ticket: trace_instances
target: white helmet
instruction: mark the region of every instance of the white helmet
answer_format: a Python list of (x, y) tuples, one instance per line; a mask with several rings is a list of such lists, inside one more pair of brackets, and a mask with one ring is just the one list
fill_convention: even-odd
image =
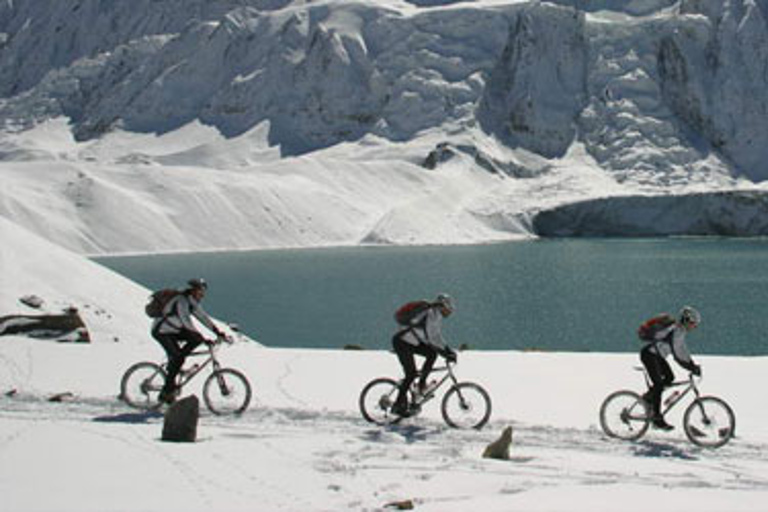
[(690, 306), (685, 306), (680, 310), (679, 317), (679, 321), (683, 326), (688, 327), (690, 326), (694, 327), (699, 325), (701, 321), (701, 314), (694, 308)]
[(441, 293), (436, 297), (435, 304), (436, 304), (452, 313), (455, 311), (455, 304), (453, 299), (447, 294)]

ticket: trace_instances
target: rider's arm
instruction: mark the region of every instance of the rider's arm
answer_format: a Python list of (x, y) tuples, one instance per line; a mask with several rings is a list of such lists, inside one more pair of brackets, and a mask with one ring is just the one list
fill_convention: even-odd
[(427, 343), (440, 352), (445, 351), (446, 347), (446, 344), (441, 332), (442, 315), (437, 308), (430, 308), (427, 313), (426, 324), (425, 323), (426, 339)]
[(676, 327), (673, 333), (671, 342), (670, 344), (673, 357), (678, 364), (689, 371), (695, 371), (698, 367), (692, 358), (685, 342), (685, 329), (682, 327)]
[(191, 314), (199, 321), (208, 329), (219, 336), (222, 333), (214, 323), (210, 317), (200, 304), (200, 303), (191, 298), (190, 297)]

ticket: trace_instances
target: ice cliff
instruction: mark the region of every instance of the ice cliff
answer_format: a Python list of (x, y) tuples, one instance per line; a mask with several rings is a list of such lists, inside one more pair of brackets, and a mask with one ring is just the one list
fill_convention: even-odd
[[(86, 252), (110, 252), (373, 243), (462, 243), (562, 233), (623, 235), (685, 233), (755, 235), (768, 232), (763, 221), (714, 222), (718, 215), (741, 217), (745, 196), (761, 203), (768, 171), (768, 0), (477, 1), (135, 0), (128, 2), (3, 0), (0, 4), (0, 165), (7, 186), (0, 192), (0, 214), (70, 248)], [(683, 212), (687, 222), (667, 222)]]

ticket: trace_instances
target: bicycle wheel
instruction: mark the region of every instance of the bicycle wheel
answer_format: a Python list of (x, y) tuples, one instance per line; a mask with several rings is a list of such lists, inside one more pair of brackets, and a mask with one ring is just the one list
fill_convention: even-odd
[(706, 396), (695, 399), (685, 411), (683, 422), (685, 432), (690, 441), (699, 446), (713, 448), (719, 447), (727, 443), (735, 435), (735, 416), (729, 405), (718, 397)]
[(252, 393), (250, 384), (247, 379), (240, 371), (228, 368), (215, 371), (206, 379), (203, 390), (203, 394), (206, 405), (211, 412), (218, 415), (240, 414), (246, 410), (249, 405)]
[(164, 385), (166, 376), (165, 371), (158, 364), (151, 362), (140, 362), (131, 366), (124, 374), (121, 381), (120, 392), (120, 398), (129, 405), (136, 408), (146, 410), (151, 410), (159, 408), (161, 404), (158, 399), (159, 394)]
[(394, 379), (388, 378), (377, 378), (367, 384), (363, 389), (359, 398), (359, 406), (361, 414), (368, 421), (380, 425), (385, 425), (391, 423), (400, 419), (400, 416), (391, 413), (390, 411), (395, 402), (398, 392), (398, 383)]
[(643, 436), (649, 428), (650, 422), (650, 412), (648, 404), (635, 391), (621, 390), (610, 394), (604, 401), (600, 410), (600, 423), (603, 430), (608, 436), (626, 440), (636, 440)]
[(489, 395), (480, 385), (469, 382), (463, 382), (455, 385), (449, 389), (443, 397), (441, 409), (443, 418), (448, 425), (455, 428), (472, 428), (479, 429), (489, 421), (491, 413), (491, 401)]

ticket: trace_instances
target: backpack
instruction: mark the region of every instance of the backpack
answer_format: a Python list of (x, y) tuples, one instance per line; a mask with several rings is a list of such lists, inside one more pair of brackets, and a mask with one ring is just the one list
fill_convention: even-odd
[(651, 318), (642, 323), (638, 329), (638, 336), (640, 340), (649, 341), (654, 341), (657, 333), (667, 328), (676, 322), (675, 318), (671, 315), (666, 313), (661, 314)]
[(182, 292), (174, 289), (162, 289), (152, 293), (148, 302), (145, 307), (145, 313), (151, 318), (159, 318), (163, 316), (163, 311), (168, 302)]
[(407, 326), (413, 326), (413, 320), (421, 314), (429, 309), (432, 305), (431, 303), (425, 300), (418, 300), (409, 302), (399, 307), (394, 314), (395, 321), (400, 325)]

